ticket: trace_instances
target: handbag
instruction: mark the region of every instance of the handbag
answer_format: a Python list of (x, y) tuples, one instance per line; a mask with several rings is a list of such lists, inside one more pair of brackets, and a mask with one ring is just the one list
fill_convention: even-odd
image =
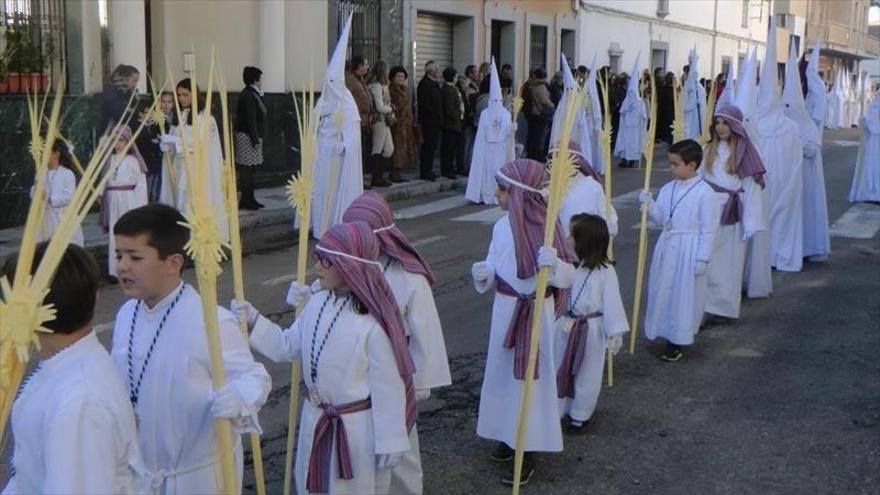
[(387, 126), (392, 127), (397, 123), (397, 119), (396, 115), (394, 111), (384, 115), (385, 122)]

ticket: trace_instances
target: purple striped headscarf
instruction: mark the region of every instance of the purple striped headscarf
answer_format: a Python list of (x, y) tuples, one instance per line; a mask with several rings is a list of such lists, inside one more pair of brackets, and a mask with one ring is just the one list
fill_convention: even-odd
[[(507, 163), (499, 170), (496, 179), (508, 188), (509, 200), (508, 214), (514, 238), (518, 278), (525, 279), (534, 276), (537, 271), (537, 250), (543, 245), (544, 227), (547, 211), (547, 203), (542, 193), (538, 192), (545, 188), (548, 179), (542, 164), (530, 159), (518, 159)], [(554, 246), (560, 259), (572, 262), (573, 257), (557, 218), (555, 222), (555, 235)], [(526, 187), (526, 188), (510, 182), (514, 181)]]
[(399, 261), (407, 272), (424, 275), (429, 283), (433, 284), (434, 278), (428, 264), (394, 223), (392, 211), (386, 200), (378, 194), (371, 192), (365, 192), (353, 201), (345, 212), (342, 219), (343, 222), (354, 222), (359, 221), (367, 223), (379, 239), (381, 251), (390, 258)]
[(584, 176), (591, 177), (599, 183), (602, 184), (602, 178), (591, 165), (586, 157), (582, 153), (580, 145), (571, 139), (568, 146), (569, 151), (575, 155), (575, 162), (578, 169)]
[[(765, 188), (764, 176), (766, 172), (763, 162), (757, 149), (748, 135), (743, 123), (743, 113), (737, 106), (728, 104), (723, 106), (720, 110), (716, 112), (715, 117), (723, 118), (730, 128), (733, 134), (737, 136), (736, 154), (735, 158), (737, 175), (741, 179), (751, 176), (756, 183)], [(710, 135), (715, 136), (714, 121), (710, 130)]]
[(406, 415), (408, 428), (414, 424), (418, 412), (412, 381), (415, 366), (411, 357), (406, 340), (404, 326), (399, 309), (392, 292), (385, 279), (381, 265), (378, 261), (379, 251), (379, 243), (370, 226), (364, 222), (351, 222), (338, 224), (329, 229), (321, 238), (316, 248), (325, 257), (331, 259), (334, 267), (349, 289), (367, 309), (368, 313), (378, 321), (390, 339), (397, 366), (406, 388), (407, 404)]

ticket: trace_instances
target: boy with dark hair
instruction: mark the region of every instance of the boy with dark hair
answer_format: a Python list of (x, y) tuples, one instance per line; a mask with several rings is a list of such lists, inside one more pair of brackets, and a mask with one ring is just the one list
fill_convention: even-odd
[[(12, 408), (11, 423), (15, 444), (12, 475), (3, 494), (26, 493), (136, 493), (142, 471), (134, 416), (123, 383), (115, 373), (112, 359), (98, 340), (92, 326), (100, 274), (94, 259), (81, 247), (70, 243), (63, 255), (44, 303), (54, 305), (57, 317), (44, 325), (53, 333), (37, 333), (40, 345), (37, 356), (39, 363), (22, 386)], [(13, 281), (17, 259), (9, 259), (2, 273)], [(33, 274), (45, 254), (46, 246), (38, 244), (32, 270)]]
[(136, 129), (143, 124), (141, 131), (135, 139), (135, 143), (147, 167), (147, 178), (148, 202), (158, 202), (161, 189), (162, 176), (163, 154), (159, 146), (159, 137), (161, 133), (158, 123), (153, 120), (154, 116), (149, 113), (153, 102), (146, 99), (139, 101), (136, 107), (136, 120), (132, 124), (131, 128)]
[(702, 160), (702, 147), (695, 141), (688, 139), (670, 145), (668, 156), (674, 180), (661, 187), (655, 202), (648, 191), (641, 191), (639, 197), (642, 207), (647, 209), (652, 222), (663, 227), (656, 244), (649, 274), (648, 299), (645, 320), (645, 331), (649, 341), (661, 336), (667, 341), (667, 348), (661, 359), (668, 362), (678, 361), (682, 357), (681, 347), (693, 344), (702, 316), (707, 288), (706, 272), (711, 256), (720, 213), (720, 201), (712, 189), (696, 172)]
[(223, 308), (217, 309), (226, 383), (215, 391), (212, 385), (211, 368), (200, 297), (196, 290), (180, 279), (185, 262), (184, 246), (189, 237), (182, 215), (174, 208), (156, 203), (126, 212), (114, 226), (120, 285), (127, 296), (131, 297), (118, 312), (114, 326), (112, 354), (118, 371), (125, 381), (138, 421), (140, 446), (146, 467), (152, 474), (152, 484), (161, 493), (218, 493), (221, 470), (215, 431), (215, 420), (230, 419), (234, 429), (234, 451), (240, 492), (243, 464), (240, 433), (261, 431), (257, 415), (270, 390), (270, 378), (261, 364), (254, 361), (247, 341), (240, 331), (235, 316)]

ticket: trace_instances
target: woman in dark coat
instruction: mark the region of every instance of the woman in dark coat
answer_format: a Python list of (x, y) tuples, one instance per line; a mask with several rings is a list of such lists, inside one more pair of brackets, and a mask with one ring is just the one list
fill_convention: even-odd
[(393, 166), (391, 173), (392, 182), (406, 181), (400, 176), (400, 170), (414, 168), (418, 162), (418, 148), (414, 133), (414, 119), (411, 94), (407, 85), (408, 73), (401, 65), (391, 69), (390, 74), (391, 83), (390, 88), (391, 103), (395, 110), (396, 122), (391, 126), (392, 138), (394, 143)]
[(256, 210), (265, 206), (256, 201), (254, 194), (254, 184), (257, 167), (263, 163), (263, 144), (265, 135), (266, 113), (261, 82), (262, 71), (256, 67), (248, 66), (243, 69), (243, 81), (245, 85), (238, 100), (235, 124), (235, 133), (234, 138), (236, 171), (238, 178), (238, 186), (240, 193), (239, 208), (249, 210)]

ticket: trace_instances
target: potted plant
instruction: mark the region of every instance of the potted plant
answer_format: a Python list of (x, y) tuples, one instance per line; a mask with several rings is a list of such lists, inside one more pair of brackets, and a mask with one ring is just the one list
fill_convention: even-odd
[(42, 61), (41, 83), (40, 87), (43, 92), (48, 93), (51, 86), (51, 81), (52, 65), (54, 61), (55, 50), (53, 37), (51, 34), (45, 38), (44, 49)]
[(21, 89), (21, 80), (20, 76), (21, 62), (21, 31), (10, 29), (7, 33), (6, 62), (9, 73), (8, 77), (10, 93), (18, 93)]
[(19, 46), (17, 51), (19, 59), (18, 67), (20, 72), (21, 87), (21, 91), (27, 93), (34, 90), (31, 85), (32, 80), (31, 75), (37, 63), (35, 53), (35, 48), (32, 35), (29, 30), (20, 31)]
[(9, 68), (8, 63), (9, 55), (8, 51), (3, 51), (5, 52), (0, 52), (0, 94), (6, 94), (9, 88)]

